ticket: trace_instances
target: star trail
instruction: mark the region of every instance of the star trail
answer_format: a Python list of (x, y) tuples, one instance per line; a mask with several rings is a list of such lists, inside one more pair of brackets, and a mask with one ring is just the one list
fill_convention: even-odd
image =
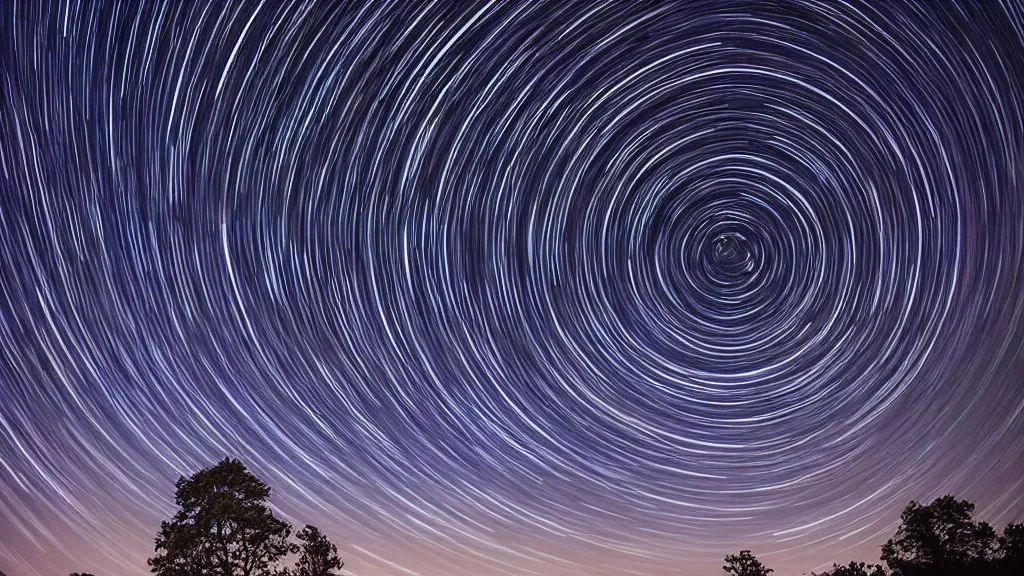
[(1021, 2), (416, 2), (74, 2), (0, 0), (0, 569), (13, 576), (89, 571), (114, 576), (144, 574), (159, 521), (173, 512), (173, 481), (227, 456), (238, 457), (276, 489), (272, 501), (284, 518), (320, 525), (338, 544), (350, 575), (551, 576), (718, 574), (723, 554), (750, 547), (780, 574), (796, 574), (848, 559), (874, 560), (907, 501), (954, 493), (978, 503), (979, 516), (999, 525), (1024, 519), (1024, 6)]

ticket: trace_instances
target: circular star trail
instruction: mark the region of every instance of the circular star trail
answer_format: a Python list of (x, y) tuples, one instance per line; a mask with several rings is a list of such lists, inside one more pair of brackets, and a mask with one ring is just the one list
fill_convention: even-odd
[(1024, 317), (1024, 7), (1020, 2), (950, 3), (728, 2), (260, 3), (16, 2), (0, 3), (0, 569), (19, 576), (86, 570), (114, 576), (143, 573), (158, 522), (172, 511), (173, 481), (230, 454), (275, 486), (274, 503), (289, 520), (318, 524), (339, 543), (348, 569), (356, 575), (552, 575), (716, 573), (723, 554), (748, 547), (779, 571), (797, 573), (851, 557), (873, 561), (905, 502), (951, 492), (979, 503), (979, 515), (999, 525), (1024, 514)]

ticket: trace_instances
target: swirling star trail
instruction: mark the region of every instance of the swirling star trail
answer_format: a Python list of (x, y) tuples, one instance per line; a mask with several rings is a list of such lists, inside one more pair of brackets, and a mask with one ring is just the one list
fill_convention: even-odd
[(289, 520), (319, 524), (337, 543), (355, 575), (540, 576), (714, 574), (726, 553), (750, 547), (780, 574), (807, 571), (834, 560), (876, 559), (905, 502), (950, 492), (978, 503), (978, 515), (999, 526), (1024, 516), (1024, 2), (471, 2), (61, 2), (0, 0), (0, 570), (19, 576), (88, 571), (115, 576), (144, 573), (158, 523), (173, 511), (173, 481), (230, 454), (275, 486), (274, 504)]

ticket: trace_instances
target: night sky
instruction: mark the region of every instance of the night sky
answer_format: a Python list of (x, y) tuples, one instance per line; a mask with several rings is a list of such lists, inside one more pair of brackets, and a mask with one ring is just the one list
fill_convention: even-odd
[(75, 570), (110, 576), (143, 575), (158, 525), (173, 512), (173, 481), (228, 456), (238, 457), (276, 489), (271, 502), (290, 522), (318, 524), (339, 546), (348, 571), (359, 576), (576, 576), (718, 574), (724, 554), (748, 547), (781, 576), (850, 560), (876, 561), (906, 502), (951, 493), (977, 503), (977, 515), (998, 527), (1024, 518), (1024, 2), (685, 2), (90, 2), (0, 1), (0, 569), (10, 576), (60, 575)]

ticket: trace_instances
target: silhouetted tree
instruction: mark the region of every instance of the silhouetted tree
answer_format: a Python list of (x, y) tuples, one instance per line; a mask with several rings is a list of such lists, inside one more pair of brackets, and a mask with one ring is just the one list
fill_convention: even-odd
[(901, 523), (895, 535), (882, 546), (882, 559), (895, 576), (958, 576), (970, 574), (983, 574), (986, 569), (991, 568), (997, 541), (995, 530), (986, 522), (975, 522), (972, 517), (975, 505), (965, 500), (959, 500), (947, 495), (939, 498), (926, 506), (913, 501), (905, 508), (901, 516)]
[(300, 546), (301, 554), (297, 562), (294, 576), (337, 576), (336, 570), (342, 569), (344, 563), (338, 555), (337, 547), (315, 526), (307, 525), (297, 533), (297, 538), (302, 542)]
[(1018, 576), (1024, 573), (1024, 523), (1007, 524), (1004, 529), (1003, 534), (998, 540), (999, 546), (998, 572), (1003, 576)]
[(722, 567), (724, 571), (735, 576), (767, 576), (773, 572), (773, 570), (764, 566), (749, 550), (743, 550), (737, 555), (726, 555), (725, 560), (726, 565)]
[(267, 503), (272, 490), (236, 459), (226, 459), (211, 467), (201, 470), (188, 478), (181, 477), (176, 484), (175, 500), (179, 509), (171, 520), (163, 522), (155, 541), (157, 555), (147, 560), (153, 572), (161, 576), (273, 576), (279, 573), (278, 561), (298, 547), (288, 541), (292, 526), (274, 515)]
[(821, 573), (816, 573), (812, 572), (810, 576), (886, 576), (884, 568), (880, 565), (870, 564), (866, 564), (862, 562), (851, 562), (847, 565), (843, 566), (836, 564), (828, 571)]

